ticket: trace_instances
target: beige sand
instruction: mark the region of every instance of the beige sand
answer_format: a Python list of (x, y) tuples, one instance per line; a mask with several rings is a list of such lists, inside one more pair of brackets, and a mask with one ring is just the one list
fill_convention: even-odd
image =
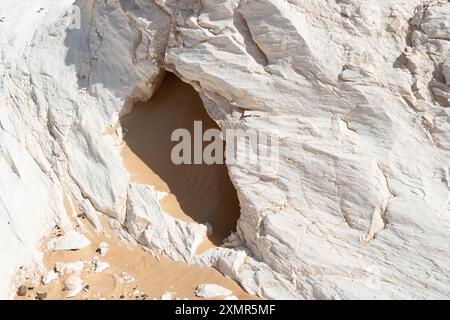
[(176, 142), (170, 142), (172, 131), (179, 128), (186, 128), (193, 134), (194, 121), (202, 120), (203, 131), (212, 128), (218, 128), (215, 122), (210, 119), (205, 110), (198, 94), (190, 85), (184, 83), (172, 74), (168, 72), (159, 90), (150, 102), (137, 104), (131, 114), (123, 118), (121, 123), (125, 133), (125, 138), (126, 145), (122, 152), (125, 164), (131, 175), (131, 181), (153, 185), (160, 191), (168, 192), (169, 196), (161, 201), (164, 210), (176, 217), (186, 221), (195, 221), (199, 223), (209, 222), (213, 228), (213, 234), (209, 239), (216, 245), (221, 245), (223, 240), (235, 229), (240, 212), (239, 204), (235, 190), (231, 182), (225, 165), (175, 165), (171, 160), (171, 151)]

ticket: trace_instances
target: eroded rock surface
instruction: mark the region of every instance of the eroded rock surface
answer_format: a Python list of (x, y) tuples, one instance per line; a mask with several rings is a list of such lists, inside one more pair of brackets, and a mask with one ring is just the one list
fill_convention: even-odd
[[(250, 164), (228, 165), (230, 176), (238, 192), (242, 212), (231, 247), (211, 249), (200, 256), (194, 254), (196, 237), (178, 229), (171, 242), (154, 243), (150, 235), (141, 243), (175, 258), (214, 266), (241, 283), (248, 292), (271, 298), (447, 298), (450, 294), (450, 172), (450, 114), (449, 101), (450, 3), (442, 0), (369, 1), (355, 0), (226, 0), (222, 1), (202, 0), (56, 1), (45, 0), (23, 1), (2, 0), (0, 4), (0, 108), (0, 284), (9, 283), (19, 267), (32, 270), (42, 266), (39, 242), (58, 223), (66, 232), (73, 227), (65, 211), (76, 206), (96, 226), (99, 215), (106, 214), (137, 237), (148, 232), (149, 213), (158, 212), (158, 205), (141, 213), (134, 201), (140, 197), (153, 198), (148, 186), (131, 186), (139, 190), (130, 190), (129, 178), (120, 157), (121, 129), (116, 127), (120, 116), (128, 113), (134, 101), (150, 99), (167, 69), (198, 89), (208, 113), (223, 128), (259, 129), (278, 133), (280, 142), (278, 170), (264, 172)], [(15, 291), (12, 286), (0, 286), (0, 297), (11, 297)], [(80, 29), (72, 26), (75, 8), (80, 8)], [(160, 228), (180, 223), (169, 219)], [(74, 280), (70, 286), (79, 290), (81, 285)]]
[(90, 245), (91, 243), (87, 237), (73, 230), (71, 230), (62, 236), (57, 238), (51, 239), (48, 244), (48, 249), (56, 251), (60, 251), (79, 250), (84, 248)]

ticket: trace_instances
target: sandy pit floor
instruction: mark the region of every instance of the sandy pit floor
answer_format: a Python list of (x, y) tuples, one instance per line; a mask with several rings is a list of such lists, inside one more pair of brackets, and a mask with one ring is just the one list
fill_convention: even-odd
[[(171, 132), (178, 128), (186, 128), (193, 133), (193, 120), (202, 120), (203, 130), (218, 127), (208, 116), (197, 93), (194, 89), (171, 74), (167, 74), (159, 90), (150, 102), (136, 104), (132, 113), (120, 120), (125, 133), (122, 151), (124, 163), (130, 174), (131, 181), (155, 186), (157, 190), (169, 194), (160, 202), (163, 210), (177, 218), (186, 221), (212, 224), (213, 235), (200, 246), (199, 251), (218, 245), (234, 230), (239, 216), (239, 208), (237, 196), (224, 165), (174, 165), (169, 157), (174, 143), (170, 141)], [(156, 257), (138, 245), (122, 239), (111, 229), (107, 217), (102, 217), (103, 230), (99, 232), (95, 231), (88, 221), (75, 209), (71, 214), (78, 231), (91, 241), (91, 245), (83, 249), (74, 251), (52, 251), (45, 248), (49, 239), (65, 235), (57, 225), (52, 234), (43, 241), (44, 261), (45, 267), (48, 271), (53, 270), (58, 262), (70, 263), (82, 261), (83, 270), (58, 273), (58, 278), (45, 285), (40, 282), (43, 273), (34, 276), (35, 280), (25, 279), (22, 270), (17, 278), (17, 287), (27, 288), (24, 296), (15, 295), (17, 299), (66, 299), (68, 293), (64, 282), (74, 274), (83, 281), (84, 290), (72, 299), (159, 299), (165, 294), (168, 299), (199, 299), (195, 294), (196, 287), (201, 284), (218, 284), (232, 291), (234, 295), (240, 299), (256, 299), (248, 294), (235, 282), (214, 269), (173, 261), (165, 257)], [(103, 272), (95, 272), (95, 266), (101, 262), (110, 264)], [(100, 255), (98, 249), (101, 243), (107, 243), (109, 248), (105, 255)]]
[(164, 211), (184, 221), (203, 223), (208, 222), (212, 227), (213, 233), (210, 239), (213, 244), (221, 245), (223, 241), (235, 229), (240, 213), (239, 203), (236, 192), (229, 177), (225, 164), (203, 165), (174, 165), (171, 159), (172, 148), (178, 143), (170, 141), (172, 132), (176, 129), (183, 128), (189, 130), (194, 138), (194, 121), (202, 121), (203, 132), (211, 128), (218, 128), (217, 124), (210, 119), (204, 108), (198, 93), (189, 85), (183, 82), (169, 72), (155, 96), (148, 102), (137, 104), (132, 113), (121, 120), (121, 124), (125, 134), (124, 139), (126, 143), (122, 152), (124, 163), (131, 176), (131, 181), (155, 186), (157, 190), (169, 193), (161, 202)]

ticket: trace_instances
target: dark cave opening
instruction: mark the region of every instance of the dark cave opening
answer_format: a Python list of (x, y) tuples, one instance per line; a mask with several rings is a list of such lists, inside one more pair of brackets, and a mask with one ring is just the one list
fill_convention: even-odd
[[(194, 121), (201, 121), (203, 132), (212, 128), (219, 129), (218, 125), (210, 118), (205, 109), (199, 95), (192, 86), (182, 81), (172, 73), (167, 73), (159, 89), (149, 101), (136, 104), (132, 113), (122, 118), (121, 123), (125, 133), (124, 139), (131, 153), (130, 157), (124, 156), (125, 164), (130, 172), (132, 179), (136, 182), (154, 185), (157, 190), (169, 193), (161, 202), (164, 211), (176, 217), (201, 223), (208, 223), (212, 226), (213, 232), (209, 238), (214, 245), (221, 245), (223, 241), (235, 228), (240, 215), (239, 202), (236, 191), (231, 181), (225, 164), (174, 164), (171, 158), (171, 152), (177, 142), (171, 141), (171, 135), (174, 130), (182, 128), (187, 129), (194, 137)], [(203, 148), (208, 143), (203, 142)]]

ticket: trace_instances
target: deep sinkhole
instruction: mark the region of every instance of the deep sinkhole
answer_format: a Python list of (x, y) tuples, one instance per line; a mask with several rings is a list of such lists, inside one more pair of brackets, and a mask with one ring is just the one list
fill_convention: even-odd
[[(208, 238), (216, 245), (221, 245), (226, 237), (235, 229), (240, 213), (239, 203), (236, 191), (231, 181), (225, 164), (174, 164), (171, 158), (172, 149), (177, 145), (177, 141), (171, 141), (172, 132), (177, 129), (186, 128), (194, 138), (194, 121), (201, 121), (203, 132), (212, 128), (219, 129), (218, 125), (210, 118), (205, 109), (199, 95), (192, 86), (182, 81), (172, 73), (167, 72), (161, 86), (149, 101), (135, 104), (132, 113), (121, 119), (121, 124), (125, 134), (124, 138), (128, 154), (124, 154), (124, 160), (134, 182), (150, 184), (155, 186), (157, 190), (169, 193), (161, 202), (164, 211), (178, 218), (203, 223), (209, 222), (213, 229), (213, 234)], [(203, 142), (203, 148), (209, 143)]]

